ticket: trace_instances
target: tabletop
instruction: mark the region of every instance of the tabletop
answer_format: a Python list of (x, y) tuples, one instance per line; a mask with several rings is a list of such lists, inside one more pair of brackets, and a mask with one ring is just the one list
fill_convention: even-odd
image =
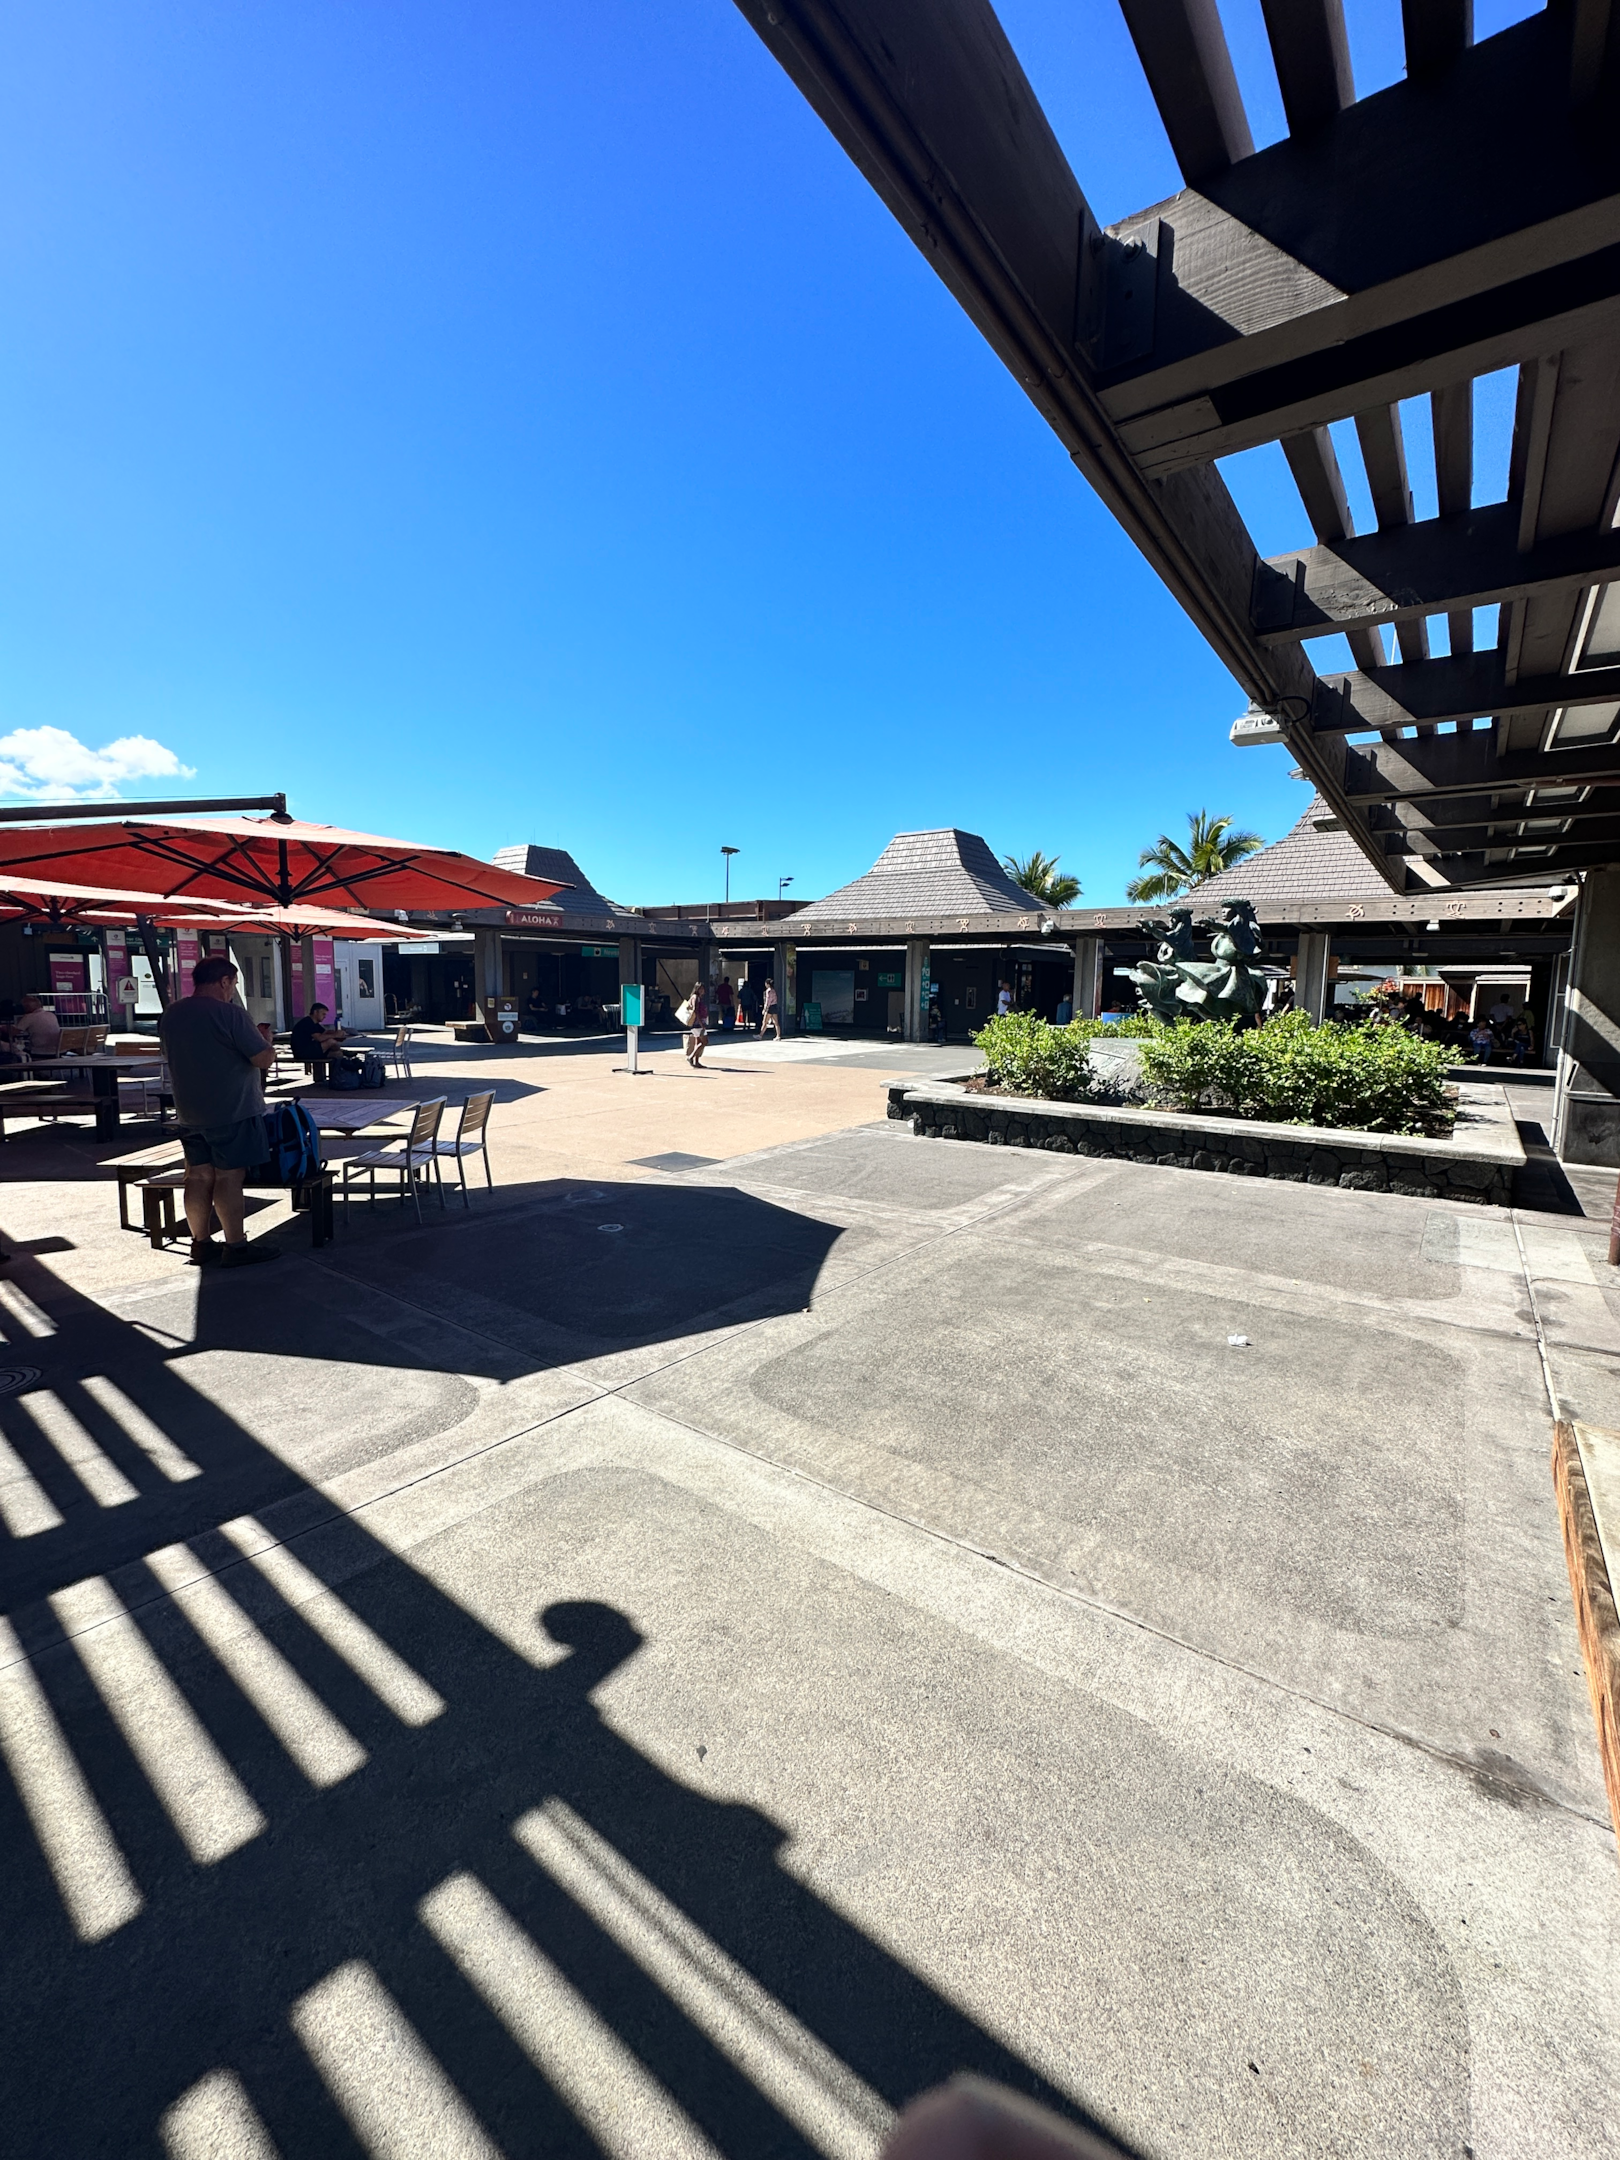
[(308, 1112), (319, 1130), (343, 1133), (356, 1133), (401, 1114), (414, 1112), (418, 1105), (416, 1100), (341, 1097), (335, 1098), (301, 1097), (298, 1105)]
[(26, 1060), (31, 1069), (50, 1067), (95, 1068), (120, 1070), (131, 1069), (156, 1069), (163, 1063), (161, 1055), (143, 1055), (134, 1053), (68, 1052), (41, 1057), (32, 1055)]

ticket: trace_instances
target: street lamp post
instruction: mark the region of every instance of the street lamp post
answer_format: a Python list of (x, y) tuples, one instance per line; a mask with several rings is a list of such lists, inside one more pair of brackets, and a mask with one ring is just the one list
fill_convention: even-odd
[(779, 904), (784, 895), (786, 886), (795, 881), (790, 874), (789, 876), (779, 878)]
[(725, 876), (725, 902), (729, 904), (729, 880), (730, 858), (740, 851), (737, 847), (722, 845), (720, 851), (724, 860)]

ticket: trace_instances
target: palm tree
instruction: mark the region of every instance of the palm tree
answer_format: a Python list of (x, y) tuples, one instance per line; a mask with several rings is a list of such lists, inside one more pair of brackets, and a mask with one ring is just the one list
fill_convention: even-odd
[(1059, 856), (1047, 857), (1041, 850), (1035, 850), (1023, 862), (1011, 855), (1003, 856), (1003, 863), (1013, 882), (1043, 904), (1058, 908), (1066, 907), (1082, 894), (1080, 879), (1058, 871)]
[(1232, 815), (1212, 818), (1207, 811), (1188, 812), (1189, 840), (1185, 848), (1166, 834), (1139, 855), (1139, 867), (1152, 870), (1152, 874), (1134, 879), (1127, 887), (1127, 899), (1133, 902), (1157, 903), (1176, 898), (1261, 849), (1265, 843), (1257, 833), (1232, 830)]

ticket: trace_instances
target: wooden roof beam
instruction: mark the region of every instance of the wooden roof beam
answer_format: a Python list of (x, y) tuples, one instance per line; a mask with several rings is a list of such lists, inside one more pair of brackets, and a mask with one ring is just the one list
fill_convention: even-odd
[[(1466, 516), (1472, 506), (1473, 436), (1473, 382), (1467, 379), (1437, 391), (1431, 395), (1431, 423), (1433, 436), (1438, 510), (1441, 518)], [(1448, 611), (1448, 635), (1451, 654), (1458, 657), (1474, 651), (1474, 624), (1470, 605)]]
[(1550, 847), (1551, 857), (1527, 858), (1520, 855), (1499, 865), (1503, 881), (1522, 885), (1529, 876), (1557, 875), (1566, 870), (1614, 862), (1616, 841), (1620, 841), (1620, 815), (1597, 820), (1577, 833), (1514, 833), (1479, 823), (1455, 828), (1444, 836), (1410, 831), (1383, 835), (1389, 855), (1420, 854), (1432, 861), (1534, 847)]
[[(1331, 543), (1353, 537), (1354, 523), (1332, 436), (1324, 426), (1284, 439), (1281, 446), (1318, 541)], [(1386, 657), (1380, 632), (1374, 627), (1345, 624), (1352, 654), (1359, 669), (1375, 668), (1385, 664)], [(1263, 571), (1256, 569), (1256, 595), (1260, 590)]]
[(1568, 100), (1568, 24), (1562, 12), (1537, 14), (1466, 51), (1437, 81), (1396, 84), (1347, 108), (1311, 135), (1268, 146), (1212, 181), (1122, 221), (1114, 234), (1154, 247), (1158, 284), (1134, 349), (1110, 353), (1101, 384), (1104, 403), (1146, 470), (1165, 471), (1447, 385), (1611, 332), (1620, 312), (1620, 130), (1576, 126)]
[(1572, 103), (1581, 108), (1595, 97), (1615, 67), (1620, 37), (1620, 13), (1611, 0), (1574, 0), (1571, 43), (1570, 80)]
[(1202, 186), (1253, 153), (1254, 145), (1215, 0), (1121, 0), (1122, 10), (1179, 167), (1189, 185)]
[(1478, 731), (1346, 746), (1342, 781), (1343, 793), (1352, 807), (1399, 801), (1421, 803), (1453, 797), (1575, 787), (1611, 789), (1620, 783), (1613, 744), (1601, 743), (1561, 751), (1499, 752), (1492, 732)]
[[(1380, 533), (1411, 527), (1414, 521), (1413, 501), (1408, 476), (1399, 407), (1385, 404), (1356, 415), (1356, 428)], [(1421, 615), (1405, 611), (1397, 620), (1397, 637), (1403, 661), (1419, 661), (1428, 658), (1429, 648), (1426, 622)]]
[[(1256, 635), (1265, 644), (1280, 644), (1447, 612), (1471, 624), (1473, 608), (1540, 597), (1572, 596), (1589, 587), (1620, 581), (1620, 530), (1613, 528), (1546, 541), (1521, 554), (1519, 546), (1520, 510), (1516, 504), (1502, 503), (1375, 534), (1345, 537), (1266, 561), (1257, 573), (1252, 614)], [(1453, 656), (1464, 656), (1472, 649), (1453, 640)]]
[(1492, 651), (1320, 678), (1309, 723), (1315, 732), (1344, 734), (1470, 721), (1482, 715), (1505, 715), (1620, 701), (1620, 666), (1506, 682), (1503, 653)]
[(1435, 76), (1454, 63), (1473, 42), (1473, 0), (1401, 0), (1408, 77), (1415, 79)]
[(1342, 0), (1261, 0), (1266, 28), (1290, 132), (1295, 136), (1308, 134), (1356, 100)]

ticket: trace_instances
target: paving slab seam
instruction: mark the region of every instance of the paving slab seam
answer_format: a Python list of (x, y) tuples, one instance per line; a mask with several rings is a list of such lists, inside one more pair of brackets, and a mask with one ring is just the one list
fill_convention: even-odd
[(1562, 1417), (1559, 1395), (1554, 1382), (1540, 1306), (1523, 1240), (1522, 1229), (1515, 1214), (1512, 1218), (1515, 1241), (1519, 1254), (1523, 1279), (1529, 1301), (1541, 1370), (1551, 1419), (1555, 1428)]
[[(1338, 1721), (1412, 1749), (1433, 1760), (1606, 1832), (1613, 1828), (1606, 1818), (1503, 1775), (1394, 1725), (1357, 1715), (1273, 1674), (1211, 1650), (1109, 1602), (1054, 1581), (1023, 1562), (999, 1555), (905, 1512), (835, 1486), (796, 1465), (788, 1464), (725, 1435), (713, 1434), (664, 1408), (635, 1404), (637, 1412), (663, 1420), (708, 1445), (721, 1447), (884, 1520), (901, 1524), (939, 1544), (1000, 1569), (1075, 1606), (1104, 1615), (1193, 1657), (1312, 1707)], [(590, 1406), (581, 1404), (540, 1422), (550, 1424), (575, 1416)], [(624, 1391), (616, 1388), (591, 1399), (595, 1403)]]
[[(1447, 1764), (1605, 1830), (1611, 1827), (1594, 1814), (1489, 1770), (1398, 1727), (1356, 1715), (1262, 1669), (1223, 1656), (1110, 1603), (1051, 1580), (1024, 1562), (1008, 1559), (918, 1518), (844, 1489), (728, 1437), (709, 1433), (662, 1408), (652, 1413), (688, 1433), (850, 1503), (876, 1517), (902, 1523), (938, 1543), (1005, 1570), (1081, 1608), (1102, 1613), (1208, 1663), (1243, 1676), (1353, 1726), (1409, 1746), (1433, 1760)], [(698, 1358), (717, 1345), (712, 1338), (617, 1383), (583, 1382), (589, 1391), (583, 1402), (567, 1405), (349, 1505), (333, 1499), (329, 1512), (283, 1541), (288, 1545), (339, 1518), (360, 1516), (391, 1499), (559, 1423), (594, 1404), (619, 1396), (646, 1380)], [(1017, 1206), (1041, 1186), (1066, 1180), (1067, 1165), (1036, 1185), (1003, 1195), (970, 1223), (941, 1225), (932, 1243), (940, 1244)], [(847, 1277), (848, 1287), (879, 1273), (908, 1255), (881, 1253)], [(389, 1287), (366, 1285), (377, 1296), (436, 1320), (440, 1317)], [(740, 1323), (722, 1337), (728, 1344), (780, 1317), (773, 1314)], [(131, 1292), (127, 1302), (143, 1301), (170, 1289), (168, 1285)], [(1537, 1340), (1542, 1353), (1544, 1384), (1551, 1390), (1537, 1312)], [(498, 1344), (500, 1340), (472, 1327), (460, 1331)], [(173, 1593), (162, 1593), (145, 1603), (159, 1605), (169, 1602)], [(310, 1253), (312, 1263), (330, 1268), (331, 1262)], [(1117, 1259), (1118, 1248), (1098, 1247)], [(789, 1143), (790, 1149), (813, 1143)], [(1530, 1287), (1527, 1263), (1524, 1282)]]
[[(1225, 1656), (1108, 1601), (1054, 1581), (1023, 1561), (1000, 1555), (917, 1517), (854, 1493), (724, 1435), (711, 1433), (664, 1409), (635, 1404), (637, 1412), (665, 1423), (707, 1446), (721, 1449), (882, 1521), (898, 1524), (942, 1547), (999, 1570), (1078, 1609), (1098, 1614), (1194, 1659), (1300, 1703), (1344, 1725), (1409, 1748), (1426, 1759), (1608, 1834), (1613, 1828), (1607, 1819), (1439, 1746), (1401, 1727), (1361, 1716), (1258, 1667)], [(294, 1550), (305, 1538), (318, 1535), (335, 1521), (358, 1519), (413, 1490), (442, 1479), (618, 1396), (637, 1382), (596, 1389), (584, 1402), (569, 1405), (348, 1505), (332, 1499), (329, 1510), (285, 1536), (267, 1536), (253, 1551)], [(120, 1612), (62, 1626), (62, 1646), (140, 1613), (173, 1605), (200, 1581), (226, 1579), (254, 1562), (247, 1553), (223, 1567), (199, 1565), (197, 1574), (143, 1599), (122, 1599)], [(16, 1656), (0, 1656), (0, 1672), (41, 1653), (19, 1647)], [(399, 1554), (379, 1536), (383, 1549), (369, 1565), (376, 1566)]]

